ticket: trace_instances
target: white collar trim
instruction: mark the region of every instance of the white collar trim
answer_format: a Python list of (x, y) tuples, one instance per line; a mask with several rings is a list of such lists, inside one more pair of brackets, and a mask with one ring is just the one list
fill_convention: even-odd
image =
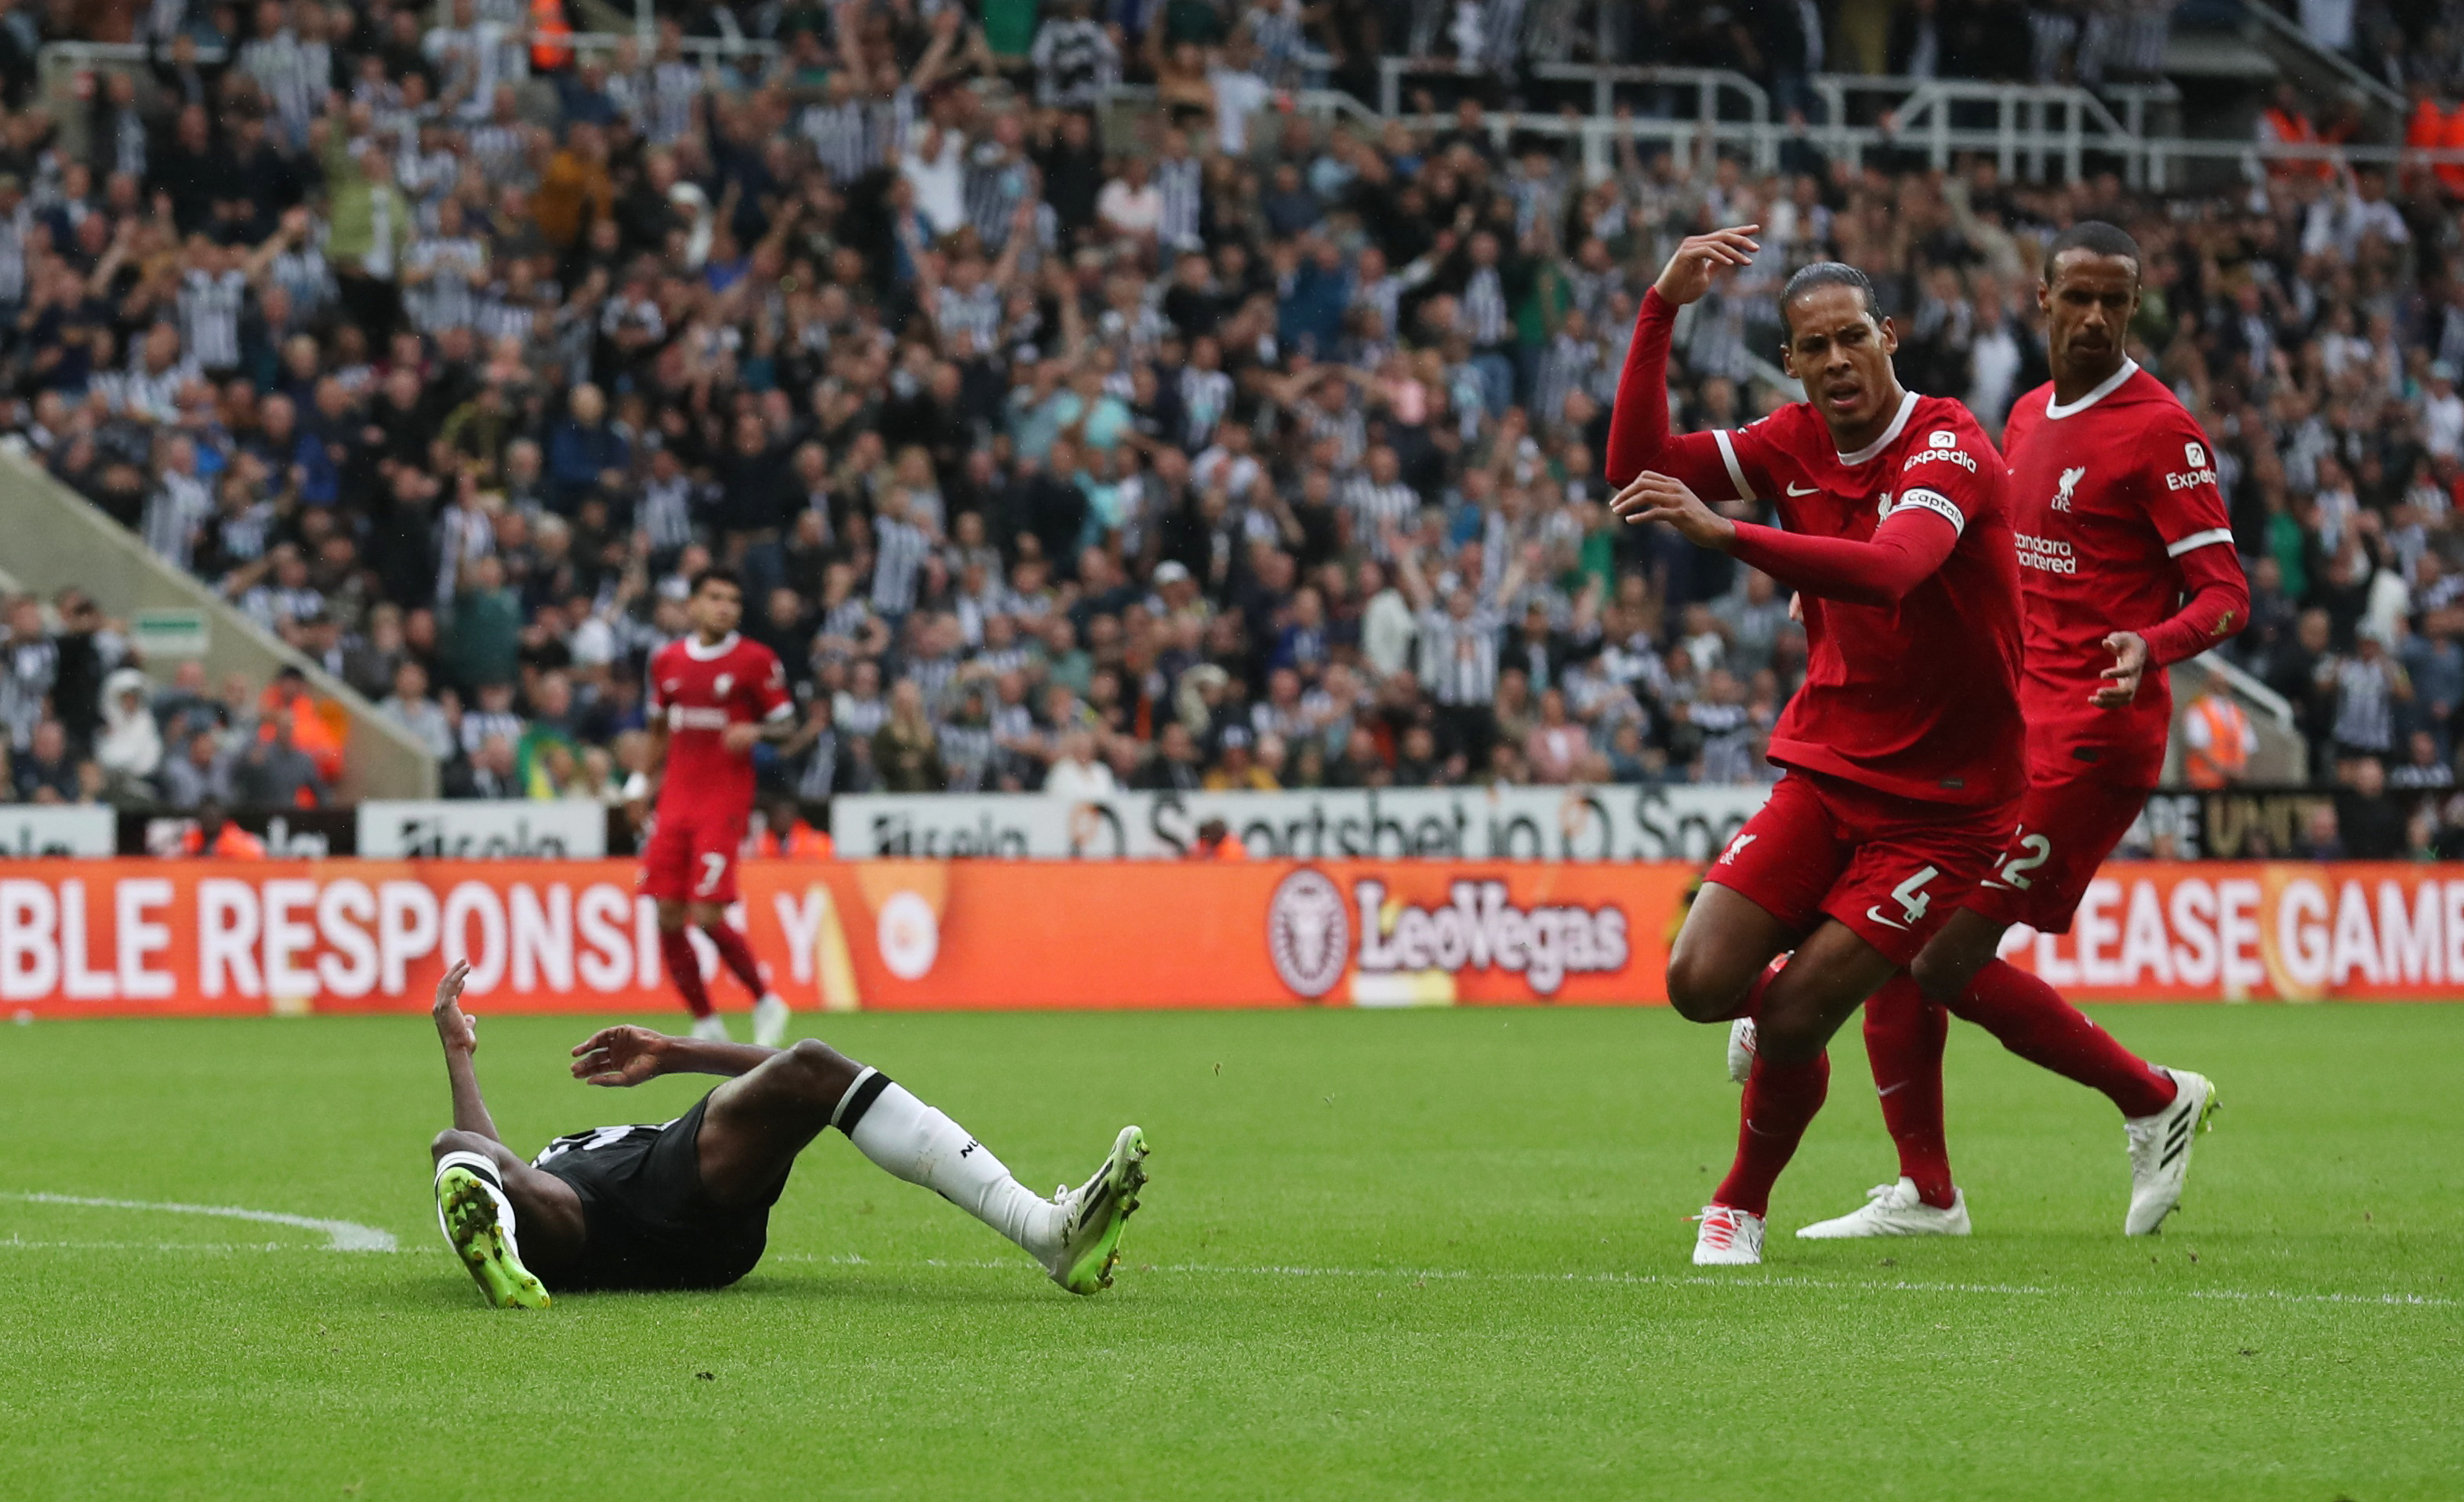
[(1888, 428), (1873, 442), (1854, 453), (1838, 453), (1838, 463), (1849, 466), (1860, 465), (1876, 457), (1899, 438), (1907, 425), (1920, 399), (1919, 393), (1904, 390), (1903, 402)]
[(685, 646), (689, 655), (694, 660), (705, 662), (716, 660), (734, 650), (739, 639), (737, 632), (732, 631), (715, 644), (705, 647), (696, 636), (688, 636), (685, 640)]
[(2049, 392), (2045, 414), (2049, 420), (2060, 420), (2084, 410), (2112, 393), (2141, 369), (2132, 359), (2126, 357), (2118, 370), (2078, 401), (2066, 407), (2062, 405)]

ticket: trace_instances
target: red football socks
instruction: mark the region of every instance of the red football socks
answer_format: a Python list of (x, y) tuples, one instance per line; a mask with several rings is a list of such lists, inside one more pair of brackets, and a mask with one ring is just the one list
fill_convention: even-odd
[(756, 999), (767, 994), (769, 987), (759, 963), (742, 934), (722, 919), (707, 926), (702, 930), (714, 945), (722, 962)]
[(1885, 1125), (1897, 1146), (1902, 1175), (1913, 1182), (1924, 1204), (1938, 1208), (1949, 1208), (1955, 1196), (1945, 1134), (1942, 1064), (1949, 1013), (1926, 1000), (1904, 971), (1894, 977), (1865, 1004), (1863, 1027), (1866, 1048)]
[(688, 930), (678, 929), (673, 931), (662, 930), (659, 935), (661, 951), (669, 978), (695, 1018), (711, 1016), (714, 1009), (708, 994), (697, 955), (691, 945)]
[(1738, 1150), (1733, 1166), (1712, 1196), (1713, 1202), (1759, 1216), (1767, 1215), (1770, 1192), (1826, 1097), (1830, 1068), (1826, 1053), (1803, 1064), (1780, 1065), (1759, 1056), (1744, 1093)]
[(1992, 1033), (2009, 1050), (2036, 1065), (2105, 1093), (2127, 1117), (2146, 1116), (2162, 1111), (2178, 1093), (2171, 1078), (2141, 1060), (2074, 1007), (2041, 979), (1998, 959), (1985, 965), (1950, 1010)]

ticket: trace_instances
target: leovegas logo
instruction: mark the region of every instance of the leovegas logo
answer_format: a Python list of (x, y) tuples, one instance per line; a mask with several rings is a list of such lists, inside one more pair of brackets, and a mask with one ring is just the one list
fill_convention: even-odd
[(1517, 906), (1505, 881), (1463, 879), (1449, 883), (1447, 902), (1433, 906), (1390, 900), (1387, 881), (1367, 877), (1353, 879), (1351, 903), (1345, 903), (1333, 879), (1307, 868), (1283, 879), (1270, 900), (1267, 920), (1269, 951), (1279, 978), (1298, 995), (1314, 999), (1334, 990), (1348, 965), (1364, 976), (1486, 970), (1521, 975), (1534, 995), (1553, 996), (1571, 975), (1622, 972), (1632, 956), (1627, 915), (1617, 904)]

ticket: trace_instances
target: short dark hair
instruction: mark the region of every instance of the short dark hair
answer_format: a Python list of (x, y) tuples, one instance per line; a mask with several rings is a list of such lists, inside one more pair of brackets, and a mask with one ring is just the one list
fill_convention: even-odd
[(1879, 323), (1881, 316), (1874, 287), (1865, 274), (1855, 266), (1834, 261), (1809, 263), (1791, 276), (1782, 292), (1781, 304), (1784, 337), (1793, 343), (1793, 332), (1788, 310), (1796, 298), (1828, 286), (1846, 286), (1859, 293), (1864, 314)]
[(715, 582), (725, 584), (735, 588), (741, 598), (745, 592), (741, 578), (736, 569), (725, 565), (713, 565), (698, 572), (692, 581), (691, 594), (697, 595), (706, 585)]
[(2128, 259), (2133, 265), (2135, 281), (2144, 274), (2145, 259), (2138, 243), (2128, 232), (2108, 222), (2091, 220), (2080, 222), (2058, 233), (2046, 248), (2042, 271), (2043, 281), (2048, 286), (2053, 285), (2057, 258), (2072, 250), (2083, 250), (2100, 256), (2111, 256)]

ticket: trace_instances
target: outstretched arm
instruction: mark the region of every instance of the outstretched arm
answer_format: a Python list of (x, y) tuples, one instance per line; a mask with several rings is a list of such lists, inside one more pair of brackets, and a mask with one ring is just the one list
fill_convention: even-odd
[(1632, 522), (1664, 521), (1697, 546), (1728, 553), (1795, 590), (1849, 604), (1894, 605), (1941, 566), (1958, 541), (1959, 532), (1947, 519), (1925, 506), (1909, 506), (1885, 519), (1869, 541), (1809, 537), (1719, 517), (1678, 479), (1647, 473), (1619, 494), (1611, 509)]
[(664, 1074), (702, 1073), (732, 1077), (747, 1073), (781, 1050), (764, 1047), (669, 1036), (644, 1027), (623, 1026), (602, 1029), (573, 1049), (572, 1075), (588, 1083), (612, 1088), (629, 1087)]
[(471, 968), (468, 960), (455, 961), (438, 984), (431, 1012), (445, 1054), (451, 1095), (453, 1127), (458, 1131), (475, 1134), (502, 1143), (483, 1100), (472, 1058), (475, 1051), (475, 1024), (459, 1006), (458, 999)]

